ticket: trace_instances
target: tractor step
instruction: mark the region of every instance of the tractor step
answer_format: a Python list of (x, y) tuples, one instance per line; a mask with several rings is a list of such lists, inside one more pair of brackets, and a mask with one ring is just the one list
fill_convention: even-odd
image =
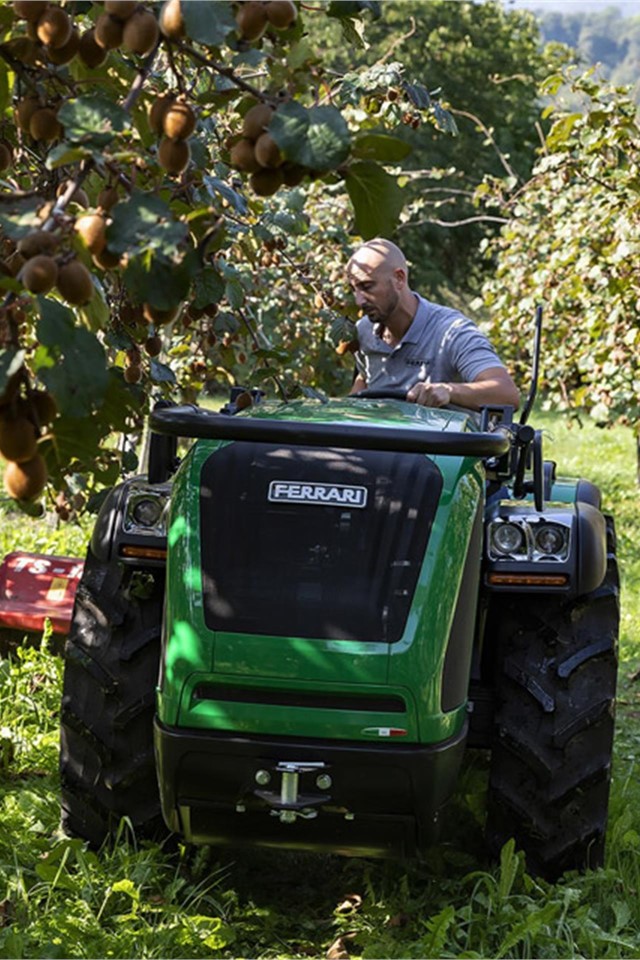
[(0, 564), (0, 629), (21, 630), (32, 632), (42, 632), (46, 618), (50, 620), (53, 633), (66, 634), (70, 625), (76, 590), (83, 571), (84, 561), (73, 557), (18, 552), (7, 554)]

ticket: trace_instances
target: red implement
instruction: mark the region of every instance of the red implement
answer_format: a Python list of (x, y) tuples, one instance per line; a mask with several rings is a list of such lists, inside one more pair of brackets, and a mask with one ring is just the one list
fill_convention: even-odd
[(67, 634), (70, 625), (76, 589), (82, 574), (84, 562), (76, 558), (17, 552), (12, 552), (6, 556), (0, 565), (0, 628), (21, 629), (32, 632), (41, 632), (46, 618), (50, 619), (54, 633)]

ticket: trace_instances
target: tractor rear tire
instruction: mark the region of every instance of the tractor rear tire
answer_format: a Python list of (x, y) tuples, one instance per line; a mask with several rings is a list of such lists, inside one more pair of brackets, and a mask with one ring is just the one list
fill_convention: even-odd
[(89, 549), (82, 579), (77, 591), (72, 623), (65, 650), (61, 722), (60, 764), (62, 827), (67, 835), (86, 839), (94, 848), (116, 835), (122, 818), (127, 817), (137, 836), (156, 837), (163, 831), (153, 749), (153, 721), (160, 654), (160, 640), (164, 585), (164, 570), (143, 573), (117, 563), (98, 561)]
[(566, 871), (600, 867), (603, 863), (613, 743), (619, 614), (619, 589), (613, 523), (608, 517), (608, 566), (604, 582), (593, 592), (568, 602), (546, 595), (501, 597), (490, 618), (499, 640), (496, 668), (497, 715), (491, 761), (486, 836), (491, 853), (497, 856), (503, 844), (513, 837), (517, 847), (524, 851), (529, 871), (552, 881)]

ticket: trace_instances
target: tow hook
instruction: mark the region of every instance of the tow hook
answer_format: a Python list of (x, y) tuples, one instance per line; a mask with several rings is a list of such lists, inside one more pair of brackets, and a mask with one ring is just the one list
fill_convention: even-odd
[[(256, 790), (255, 794), (271, 806), (271, 815), (279, 818), (282, 823), (293, 823), (297, 818), (314, 819), (318, 814), (317, 806), (327, 802), (332, 798), (326, 793), (300, 793), (300, 776), (306, 774), (316, 774), (314, 785), (318, 790), (327, 791), (332, 785), (332, 777), (327, 773), (325, 762), (313, 762), (279, 761), (272, 770), (281, 777), (279, 794), (274, 790)], [(259, 769), (255, 775), (255, 781), (260, 786), (267, 786), (271, 781), (271, 772), (266, 769)]]

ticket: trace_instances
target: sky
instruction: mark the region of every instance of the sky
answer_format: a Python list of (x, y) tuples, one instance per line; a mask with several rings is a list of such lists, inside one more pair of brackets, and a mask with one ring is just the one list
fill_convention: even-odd
[(640, 15), (640, 0), (504, 0), (505, 6), (513, 6), (517, 8), (525, 8), (543, 11), (548, 10), (563, 13), (596, 13), (613, 6), (619, 8), (622, 14), (633, 16)]

